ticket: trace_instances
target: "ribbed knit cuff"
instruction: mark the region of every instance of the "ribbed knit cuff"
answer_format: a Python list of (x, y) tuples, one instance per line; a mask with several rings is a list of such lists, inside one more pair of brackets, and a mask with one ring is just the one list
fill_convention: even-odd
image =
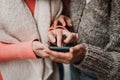
[(89, 72), (93, 72), (94, 73), (100, 77), (104, 77), (104, 78), (109, 76), (110, 72), (113, 70), (114, 66), (113, 66), (115, 61), (114, 60), (112, 56), (109, 52), (106, 52), (102, 49), (101, 48), (86, 44), (84, 44), (87, 48), (87, 52), (84, 58), (80, 64), (78, 65), (73, 65), (78, 68)]

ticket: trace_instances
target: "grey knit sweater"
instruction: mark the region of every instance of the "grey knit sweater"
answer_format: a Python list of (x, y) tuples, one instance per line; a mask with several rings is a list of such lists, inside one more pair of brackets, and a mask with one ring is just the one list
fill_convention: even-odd
[(77, 66), (78, 68), (86, 71), (95, 73), (97, 75), (98, 79), (99, 80), (120, 80), (120, 0), (91, 0), (91, 2), (87, 4), (84, 3), (86, 3), (85, 0), (70, 0), (70, 17), (72, 18), (73, 24), (75, 28), (75, 31), (79, 33), (79, 38), (78, 43), (84, 43), (87, 47), (87, 52), (82, 62)]

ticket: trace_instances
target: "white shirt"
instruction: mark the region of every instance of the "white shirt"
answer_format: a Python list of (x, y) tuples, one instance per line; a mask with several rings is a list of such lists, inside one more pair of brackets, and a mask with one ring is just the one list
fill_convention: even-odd
[(91, 0), (86, 0), (87, 5)]

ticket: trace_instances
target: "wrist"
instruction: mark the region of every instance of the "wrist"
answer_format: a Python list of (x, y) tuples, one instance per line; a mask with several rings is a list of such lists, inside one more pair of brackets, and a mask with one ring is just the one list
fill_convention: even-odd
[(84, 44), (80, 44), (82, 47), (82, 52), (80, 56), (81, 57), (77, 59), (73, 64), (78, 65), (84, 60), (87, 50), (87, 48)]
[(85, 54), (84, 52), (84, 54), (79, 60), (74, 62), (73, 64), (78, 65), (84, 60)]
[(41, 58), (41, 57), (37, 55), (37, 49), (38, 49), (40, 45), (39, 46), (40, 42), (36, 40), (35, 41), (34, 40), (32, 44), (33, 50), (33, 51), (35, 55), (37, 58)]

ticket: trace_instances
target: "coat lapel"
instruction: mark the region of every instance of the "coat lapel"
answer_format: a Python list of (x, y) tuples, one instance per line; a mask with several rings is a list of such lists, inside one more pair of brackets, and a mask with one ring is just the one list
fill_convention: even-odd
[[(41, 41), (43, 44), (47, 44), (48, 40), (47, 37), (47, 33), (48, 29), (50, 26), (52, 21), (61, 14), (62, 10), (62, 5), (61, 0), (37, 0), (37, 3), (35, 9), (36, 7), (35, 12), (35, 18), (38, 26), (39, 34), (41, 35), (39, 35), (41, 39)], [(45, 70), (44, 75), (44, 79), (42, 80), (47, 80), (53, 72), (52, 61), (51, 61), (47, 59), (45, 59), (45, 63), (44, 70)], [(53, 77), (56, 78), (52, 80), (56, 80), (59, 78)], [(56, 69), (56, 73), (59, 73), (57, 72), (58, 70)], [(59, 74), (54, 74), (57, 75)]]
[(47, 37), (47, 32), (49, 27), (50, 27), (51, 20), (51, 16), (50, 9), (51, 11), (50, 6), (50, 1), (48, 0), (44, 1), (40, 0), (37, 0), (35, 14), (35, 18), (37, 22), (39, 33), (41, 38), (41, 42), (45, 44), (46, 44), (48, 40)]

